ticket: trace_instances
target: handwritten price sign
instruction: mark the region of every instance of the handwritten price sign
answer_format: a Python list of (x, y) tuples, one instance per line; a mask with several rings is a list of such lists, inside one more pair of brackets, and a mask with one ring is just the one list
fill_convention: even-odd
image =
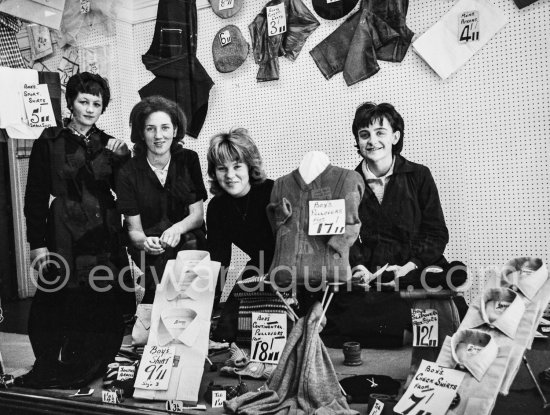
[(275, 6), (270, 6), (266, 7), (266, 12), (268, 32), (268, 36), (273, 36), (281, 34), (286, 32), (286, 14), (285, 10), (284, 3), (281, 3)]
[(405, 415), (441, 415), (445, 414), (456, 394), (466, 373), (456, 370), (442, 367), (432, 362), (422, 360), (418, 370), (407, 390), (394, 408), (394, 412)]
[(459, 29), (458, 27), (459, 41), (461, 43), (467, 43), (473, 41), (478, 41), (480, 37), (479, 24), (479, 11), (468, 11), (462, 13), (459, 17)]
[(23, 93), (23, 99), (27, 117), (29, 122), (29, 126), (34, 127), (51, 127), (55, 126), (55, 119), (47, 84), (24, 84)]
[(437, 347), (438, 343), (438, 314), (436, 309), (411, 309), (413, 332), (413, 346), (418, 347)]
[(278, 363), (286, 342), (287, 325), (286, 314), (280, 313), (260, 313), (252, 312), (252, 337), (251, 348), (252, 352), (251, 361), (266, 363)]
[(232, 9), (234, 6), (234, 0), (220, 0), (219, 5), (219, 10), (221, 10)]
[(326, 235), (343, 234), (345, 229), (345, 199), (336, 199), (334, 200), (325, 200), (309, 201), (309, 222), (308, 235)]
[(369, 414), (370, 415), (381, 415), (383, 410), (384, 404), (380, 401), (377, 399), (376, 399), (371, 411)]
[(135, 383), (135, 387), (151, 390), (167, 390), (173, 365), (174, 355), (174, 346), (161, 347), (155, 346), (145, 346), (142, 359), (139, 368)]
[(214, 408), (223, 407), (223, 404), (226, 399), (226, 392), (225, 390), (221, 391), (217, 390), (219, 391), (212, 391), (212, 408)]
[(226, 30), (219, 34), (220, 45), (225, 46), (230, 43), (232, 42), (231, 35), (229, 31), (230, 30)]
[(114, 404), (118, 404), (120, 401), (118, 396), (116, 392), (114, 391), (103, 390), (102, 393), (102, 401), (103, 403)]

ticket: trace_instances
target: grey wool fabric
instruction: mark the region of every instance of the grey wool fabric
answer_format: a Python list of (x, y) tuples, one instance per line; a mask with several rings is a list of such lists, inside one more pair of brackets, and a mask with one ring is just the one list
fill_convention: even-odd
[(277, 367), (266, 383), (266, 389), (258, 392), (250, 392), (225, 402), (225, 408), (229, 413), (247, 415), (273, 414), (282, 415), (304, 415), (308, 414), (323, 415), (354, 415), (359, 413), (350, 409), (340, 390), (337, 377), (328, 353), (319, 336), (318, 323), (322, 313), (321, 305), (317, 301), (311, 309), (307, 316), (299, 320), (290, 334)]

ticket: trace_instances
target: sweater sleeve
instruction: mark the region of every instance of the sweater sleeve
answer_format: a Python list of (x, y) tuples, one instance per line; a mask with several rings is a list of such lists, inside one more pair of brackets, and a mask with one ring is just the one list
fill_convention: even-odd
[(420, 226), (420, 231), (412, 245), (412, 257), (410, 261), (416, 264), (420, 268), (424, 268), (438, 261), (443, 255), (446, 245), (449, 240), (448, 230), (446, 226), (438, 192), (436, 185), (430, 170), (426, 167), (422, 172), (418, 190), (418, 199), (422, 214), (422, 218)]
[(207, 192), (204, 183), (199, 159), (197, 153), (191, 150), (189, 160), (189, 170), (193, 184), (196, 190), (197, 196), (197, 201), (201, 200), (205, 202), (208, 198)]
[(30, 245), (31, 250), (46, 246), (47, 221), (49, 208), (49, 202), (51, 191), (51, 184), (50, 161), (48, 143), (46, 139), (37, 139), (33, 145), (29, 161), (29, 168), (24, 201), (24, 213), (26, 218), (27, 232), (27, 239)]
[(220, 201), (215, 198), (208, 205), (206, 222), (207, 230), (207, 246), (212, 260), (221, 262), (222, 267), (228, 268), (231, 261), (231, 240), (224, 230), (223, 223), (223, 205), (222, 207)]
[(131, 174), (133, 170), (128, 165), (120, 171), (118, 175), (116, 184), (117, 206), (119, 213), (129, 216), (134, 216), (140, 214), (138, 201), (136, 195), (135, 182)]

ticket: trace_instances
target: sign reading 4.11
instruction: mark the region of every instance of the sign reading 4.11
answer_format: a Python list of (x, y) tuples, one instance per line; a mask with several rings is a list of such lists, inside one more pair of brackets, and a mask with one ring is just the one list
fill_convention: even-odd
[(479, 20), (479, 12), (474, 10), (475, 11), (470, 11), (462, 12), (459, 17), (458, 34), (460, 43), (467, 43), (473, 41), (477, 41), (480, 39)]
[(262, 313), (252, 312), (252, 331), (251, 354), (251, 361), (266, 363), (278, 363), (280, 357), (286, 343), (287, 325), (287, 316), (283, 313)]

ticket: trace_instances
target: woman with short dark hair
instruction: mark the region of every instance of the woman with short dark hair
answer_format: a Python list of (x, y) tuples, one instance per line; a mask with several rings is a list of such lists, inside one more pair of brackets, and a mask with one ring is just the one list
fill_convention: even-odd
[(203, 181), (201, 169), (197, 153), (182, 146), (181, 142), (186, 130), (186, 118), (177, 103), (160, 96), (153, 96), (144, 99), (134, 106), (130, 114), (131, 132), (131, 139), (134, 144), (134, 156), (121, 172), (117, 186), (117, 202), (119, 210), (124, 216), (129, 238), (128, 250), (133, 260), (144, 272), (144, 283), (145, 292), (142, 303), (153, 303), (156, 286), (160, 282), (167, 261), (175, 258), (181, 249), (206, 249), (203, 202), (208, 198)]
[(121, 222), (115, 206), (114, 183), (120, 168), (131, 156), (124, 141), (112, 137), (98, 128), (95, 124), (108, 105), (110, 97), (108, 82), (99, 75), (83, 72), (70, 77), (66, 87), (67, 108), (72, 112), (64, 127), (47, 128), (34, 143), (30, 158), (24, 209), (32, 265), (38, 272), (37, 289), (29, 315), (29, 336), (36, 359), (34, 369), (21, 381), (29, 387), (81, 387), (98, 375), (114, 358), (121, 344), (124, 329), (123, 314), (133, 314), (135, 310), (135, 298), (132, 291), (123, 289), (130, 281), (132, 276), (123, 274), (128, 268), (128, 258), (120, 240)]

